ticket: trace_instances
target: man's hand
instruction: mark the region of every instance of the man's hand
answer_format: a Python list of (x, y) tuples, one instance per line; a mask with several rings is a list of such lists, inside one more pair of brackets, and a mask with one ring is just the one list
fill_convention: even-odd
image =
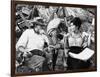
[(25, 53), (24, 51), (23, 57), (28, 57), (32, 55), (32, 53), (27, 51)]
[(55, 47), (56, 48), (60, 48), (60, 44), (56, 44)]
[(23, 57), (27, 57), (27, 52), (24, 52), (23, 55)]

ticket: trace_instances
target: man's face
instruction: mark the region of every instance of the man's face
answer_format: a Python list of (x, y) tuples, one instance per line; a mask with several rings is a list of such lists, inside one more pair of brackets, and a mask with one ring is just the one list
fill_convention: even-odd
[(36, 25), (35, 30), (36, 33), (40, 34), (40, 32), (42, 29), (43, 28), (39, 25)]

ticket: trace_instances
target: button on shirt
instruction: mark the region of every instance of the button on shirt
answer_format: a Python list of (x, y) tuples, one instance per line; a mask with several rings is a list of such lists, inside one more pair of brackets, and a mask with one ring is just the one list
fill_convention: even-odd
[(36, 33), (35, 33), (33, 29), (27, 29), (27, 30), (23, 32), (23, 33), (19, 39), (16, 45), (16, 49), (19, 49), (17, 48), (21, 46), (26, 47), (24, 48), (28, 50), (26, 51), (32, 51), (30, 50), (38, 49), (42, 51), (43, 51), (44, 43), (45, 42), (49, 43), (49, 42), (48, 38), (44, 35), (40, 35)]

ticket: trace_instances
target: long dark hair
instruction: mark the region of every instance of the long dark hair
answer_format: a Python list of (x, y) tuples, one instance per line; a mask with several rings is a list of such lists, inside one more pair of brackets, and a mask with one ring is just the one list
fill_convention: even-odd
[(82, 22), (80, 18), (78, 17), (76, 17), (70, 22), (73, 23), (77, 28), (78, 26), (78, 31), (80, 29)]
[(61, 22), (58, 27), (58, 32), (62, 32), (63, 31), (67, 33), (68, 32), (68, 28), (64, 22)]

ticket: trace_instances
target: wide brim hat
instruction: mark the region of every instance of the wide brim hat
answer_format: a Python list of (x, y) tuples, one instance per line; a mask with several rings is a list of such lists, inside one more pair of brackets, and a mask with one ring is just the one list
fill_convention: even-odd
[(44, 23), (43, 18), (40, 17), (36, 17), (32, 20), (29, 21), (32, 22), (34, 24), (42, 26), (46, 26), (46, 23)]

